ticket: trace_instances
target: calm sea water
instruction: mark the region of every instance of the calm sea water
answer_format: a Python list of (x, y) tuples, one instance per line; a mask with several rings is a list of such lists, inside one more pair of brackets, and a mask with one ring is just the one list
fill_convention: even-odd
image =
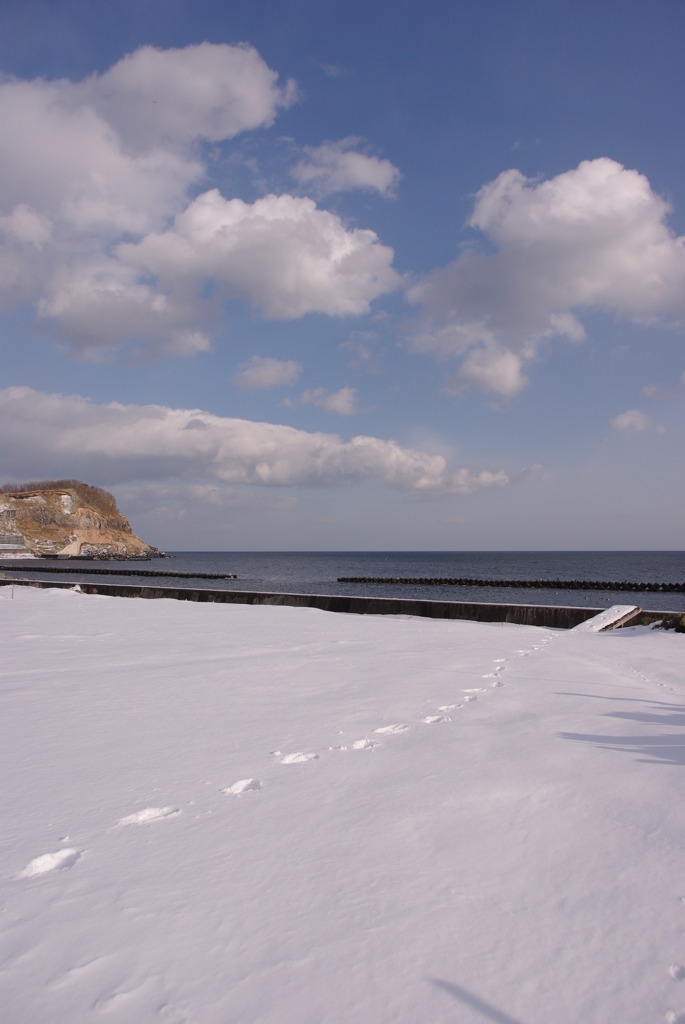
[[(648, 610), (685, 610), (685, 594), (673, 594), (516, 588), (351, 584), (338, 584), (340, 576), (463, 577), (491, 579), (569, 579), (644, 582), (685, 582), (685, 552), (609, 552), (251, 552), (170, 552), (168, 557), (142, 563), (102, 562), (102, 568), (129, 569), (132, 582), (136, 579), (136, 567), (147, 570), (237, 574), (236, 580), (159, 580), (159, 585), (289, 593), (346, 594), (443, 600), (606, 607), (615, 603), (635, 603)], [(72, 573), (51, 579), (76, 579)], [(101, 582), (114, 582), (111, 577), (103, 576)], [(95, 563), (84, 563), (84, 567), (95, 568)]]

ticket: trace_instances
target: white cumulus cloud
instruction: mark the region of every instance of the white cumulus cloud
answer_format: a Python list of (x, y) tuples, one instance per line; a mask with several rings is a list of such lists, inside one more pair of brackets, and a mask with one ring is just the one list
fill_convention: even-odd
[(365, 313), (375, 298), (397, 286), (399, 279), (392, 268), (393, 253), (370, 231), (348, 229), (339, 217), (317, 208), (313, 201), (288, 195), (268, 196), (250, 205), (212, 190), (192, 198), (208, 169), (206, 143), (214, 144), (269, 124), (297, 97), (293, 82), (282, 84), (253, 47), (204, 43), (179, 49), (140, 48), (103, 73), (77, 81), (0, 79), (0, 310), (31, 307), (45, 331), (66, 342), (75, 355), (91, 359), (113, 352), (189, 355), (207, 348), (226, 300), (244, 300), (270, 317), (294, 318), (313, 311), (337, 316)]
[(99, 361), (107, 351), (125, 347), (128, 353), (155, 352), (166, 355), (189, 356), (210, 348), (209, 332), (198, 327), (208, 319), (207, 312), (184, 297), (172, 298), (140, 278), (133, 269), (111, 258), (102, 257), (85, 264), (67, 265), (55, 268), (49, 288), (37, 303), (37, 311), (58, 336), (67, 336), (72, 346), (84, 360)]
[(527, 382), (521, 368), (535, 358), (544, 340), (557, 337), (579, 342), (585, 336), (582, 313), (595, 309), (642, 322), (683, 322), (685, 318), (685, 238), (676, 236), (667, 224), (669, 205), (653, 191), (646, 177), (606, 157), (582, 162), (578, 167), (546, 181), (529, 180), (517, 170), (506, 171), (479, 191), (468, 225), (483, 234), (488, 246), (468, 245), (453, 263), (426, 276), (408, 289), (408, 299), (423, 308), (424, 321), (414, 340), (414, 349), (461, 361), (455, 381), (508, 395), (520, 390)]
[(200, 195), (178, 216), (168, 231), (148, 235), (138, 243), (122, 243), (116, 252), (121, 262), (158, 279), (163, 289), (186, 288), (192, 280), (199, 284), (211, 278), (228, 298), (242, 298), (271, 318), (295, 319), (313, 311), (335, 316), (366, 314), (372, 300), (398, 286), (399, 278), (392, 268), (393, 250), (381, 244), (373, 231), (361, 229), (348, 230), (337, 215), (318, 208), (311, 199), (282, 195), (268, 195), (250, 204), (238, 199), (227, 200), (215, 189)]
[(355, 136), (335, 142), (327, 142), (317, 147), (305, 147), (306, 157), (294, 166), (291, 173), (300, 184), (313, 187), (317, 195), (324, 196), (355, 189), (376, 191), (385, 198), (394, 196), (401, 177), (400, 170), (389, 161), (363, 152), (358, 148), (362, 141)]
[(443, 456), (407, 448), (394, 441), (370, 436), (356, 436), (346, 441), (334, 434), (302, 431), (288, 426), (218, 416), (198, 409), (177, 409), (154, 405), (97, 404), (82, 397), (43, 393), (25, 387), (0, 390), (0, 436), (4, 437), (0, 459), (0, 475), (7, 480), (48, 477), (79, 477), (110, 485), (122, 482), (179, 480), (190, 483), (281, 487), (326, 485), (331, 486), (366, 481), (420, 495), (464, 493), (509, 483), (505, 472), (450, 467)]
[(78, 94), (113, 126), (127, 146), (143, 152), (149, 152), (159, 146), (185, 145), (199, 138), (215, 141), (231, 138), (242, 132), (271, 124), (279, 109), (290, 106), (297, 96), (293, 80), (280, 87), (277, 74), (268, 67), (255, 49), (248, 45), (229, 45), (204, 42), (179, 49), (160, 50), (147, 45), (126, 56), (101, 76), (95, 75), (80, 84)]
[(67, 81), (11, 81), (0, 82), (0, 154), (3, 170), (0, 186), (0, 207), (7, 216), (17, 208), (28, 207), (51, 223), (56, 242), (67, 243), (76, 236), (116, 237), (125, 232), (140, 233), (159, 225), (183, 203), (188, 187), (202, 176), (203, 166), (194, 152), (161, 146), (145, 152), (131, 151), (115, 128), (90, 104), (77, 85)]

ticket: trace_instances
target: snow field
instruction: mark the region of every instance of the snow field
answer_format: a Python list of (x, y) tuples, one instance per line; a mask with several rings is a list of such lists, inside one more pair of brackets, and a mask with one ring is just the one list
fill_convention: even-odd
[(12, 1024), (85, 1021), (246, 1022), (441, 1021), (562, 1024), (685, 1020), (685, 814), (681, 797), (685, 752), (685, 637), (634, 629), (611, 634), (553, 632), (531, 627), (335, 615), (312, 610), (112, 599), (59, 591), (0, 588), (2, 765), (0, 864), (0, 1003)]

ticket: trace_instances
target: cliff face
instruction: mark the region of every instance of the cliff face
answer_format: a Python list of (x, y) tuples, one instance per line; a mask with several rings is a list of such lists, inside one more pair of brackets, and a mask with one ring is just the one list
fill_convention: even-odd
[(146, 557), (159, 553), (134, 534), (127, 519), (118, 509), (114, 498), (108, 493), (76, 481), (69, 481), (67, 486), (49, 484), (0, 492), (0, 556), (9, 557), (31, 554), (37, 556), (67, 555), (98, 558), (121, 558)]

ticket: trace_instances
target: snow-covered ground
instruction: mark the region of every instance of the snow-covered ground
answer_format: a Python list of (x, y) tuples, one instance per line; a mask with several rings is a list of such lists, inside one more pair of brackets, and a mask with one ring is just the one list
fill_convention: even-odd
[(315, 610), (89, 597), (73, 592), (0, 587), (1, 807), (0, 1015), (10, 1024), (149, 1024), (323, 1024), (361, 1022), (541, 1024), (635, 1024), (685, 1020), (685, 636), (636, 628), (606, 634), (463, 622), (336, 615)]

